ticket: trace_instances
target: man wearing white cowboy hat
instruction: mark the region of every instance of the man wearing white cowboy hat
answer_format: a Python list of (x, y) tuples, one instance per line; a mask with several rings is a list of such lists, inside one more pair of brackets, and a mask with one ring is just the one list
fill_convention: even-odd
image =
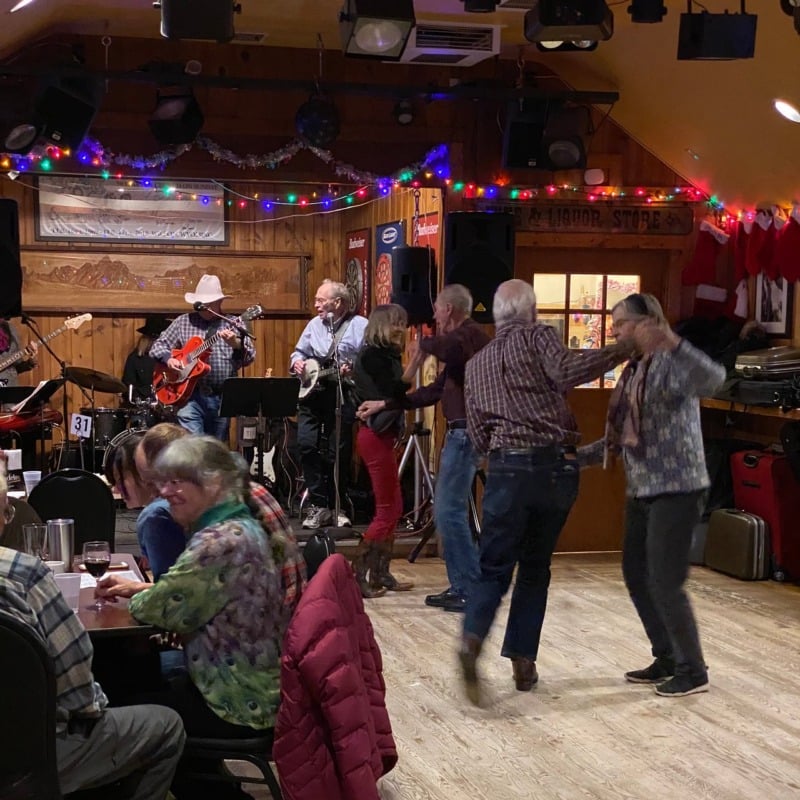
[(227, 442), (229, 420), (219, 416), (222, 387), (226, 379), (233, 376), (242, 367), (251, 363), (255, 357), (255, 349), (251, 338), (242, 335), (228, 323), (220, 319), (222, 301), (230, 296), (223, 293), (219, 278), (213, 274), (200, 277), (195, 292), (186, 292), (185, 299), (195, 310), (177, 317), (154, 343), (150, 350), (151, 357), (164, 363), (169, 370), (182, 370), (184, 363), (173, 351), (180, 350), (193, 336), (205, 340), (218, 333), (219, 339), (211, 346), (209, 362), (210, 371), (200, 377), (187, 403), (180, 408), (176, 418), (183, 428), (193, 433), (207, 433)]

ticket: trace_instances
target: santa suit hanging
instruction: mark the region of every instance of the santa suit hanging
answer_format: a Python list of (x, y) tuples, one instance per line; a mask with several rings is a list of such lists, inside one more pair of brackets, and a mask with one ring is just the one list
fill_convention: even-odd
[(692, 257), (681, 273), (681, 280), (683, 285), (714, 284), (716, 277), (716, 262), (721, 249), (728, 241), (730, 237), (726, 232), (706, 221), (700, 223), (696, 246)]
[(773, 224), (773, 216), (764, 210), (758, 211), (749, 237), (745, 258), (745, 268), (750, 275), (757, 275), (762, 271), (771, 279), (777, 277), (775, 266), (773, 262), (773, 253), (776, 229)]
[(791, 282), (797, 281), (800, 277), (800, 209), (799, 205), (794, 205), (788, 220), (777, 237), (775, 244), (775, 260), (779, 274)]

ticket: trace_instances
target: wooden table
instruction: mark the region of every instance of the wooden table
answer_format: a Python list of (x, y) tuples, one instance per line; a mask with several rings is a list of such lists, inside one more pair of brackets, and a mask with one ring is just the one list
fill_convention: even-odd
[[(141, 624), (132, 617), (128, 609), (129, 600), (125, 598), (118, 598), (116, 602), (107, 602), (99, 612), (88, 608), (95, 601), (94, 588), (82, 588), (80, 594), (77, 616), (92, 638), (114, 636), (148, 636), (157, 631), (153, 626)], [(122, 553), (113, 553), (111, 563), (127, 562), (129, 570), (133, 571), (139, 580), (144, 580), (132, 554)]]

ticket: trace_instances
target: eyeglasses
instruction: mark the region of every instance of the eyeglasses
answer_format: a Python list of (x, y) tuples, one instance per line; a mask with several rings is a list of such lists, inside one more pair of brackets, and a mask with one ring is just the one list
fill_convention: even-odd
[(194, 483), (186, 479), (170, 479), (168, 480), (157, 480), (153, 482), (160, 493), (166, 490), (170, 493), (178, 494), (182, 493), (185, 485)]
[(15, 516), (15, 506), (11, 504), (7, 504), (4, 509), (3, 516), (5, 524), (10, 524)]

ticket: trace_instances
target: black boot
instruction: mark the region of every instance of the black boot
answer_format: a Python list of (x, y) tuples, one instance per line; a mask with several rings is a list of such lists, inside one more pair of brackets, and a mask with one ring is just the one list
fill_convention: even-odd
[(394, 537), (379, 543), (381, 547), (378, 564), (378, 569), (379, 585), (390, 591), (410, 591), (415, 585), (411, 582), (399, 582), (390, 572), (390, 567), (393, 549)]
[(382, 596), (387, 590), (377, 582), (379, 551), (380, 542), (368, 542), (362, 539), (359, 544), (352, 562), (358, 584), (363, 598), (369, 599)]

